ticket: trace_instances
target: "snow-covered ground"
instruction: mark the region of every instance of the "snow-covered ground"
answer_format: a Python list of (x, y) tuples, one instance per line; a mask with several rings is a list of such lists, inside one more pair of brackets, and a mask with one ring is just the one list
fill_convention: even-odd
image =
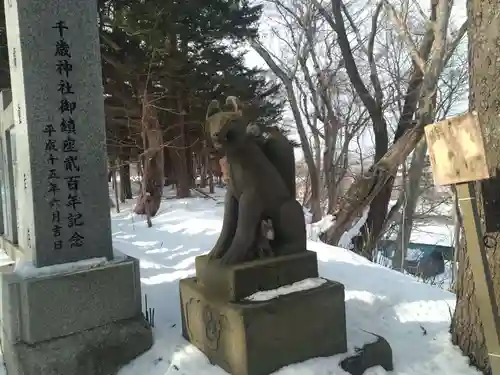
[[(418, 282), (415, 278), (404, 275), (369, 261), (347, 250), (326, 245), (316, 241), (308, 242), (308, 248), (317, 252), (321, 277), (342, 282), (346, 288), (347, 329), (349, 352), (328, 358), (318, 358), (289, 366), (277, 371), (275, 375), (347, 375), (338, 365), (341, 360), (354, 352), (356, 348), (373, 339), (364, 330), (385, 337), (392, 346), (395, 366), (394, 375), (480, 375), (478, 371), (470, 367), (466, 358), (451, 344), (448, 329), (455, 302), (454, 295), (442, 289)], [(224, 370), (210, 364), (204, 355), (181, 337), (178, 286), (179, 279), (193, 275), (195, 257), (209, 250), (215, 242), (220, 231), (223, 208), (221, 190), (213, 199), (201, 197), (181, 200), (169, 199), (173, 192), (166, 188), (166, 196), (158, 214), (153, 220), (153, 228), (147, 228), (144, 219), (132, 213), (133, 202), (122, 205), (118, 214), (113, 211), (112, 222), (114, 245), (117, 250), (140, 259), (142, 290), (147, 297), (149, 306), (155, 309), (154, 345), (152, 349), (121, 370), (118, 375), (225, 375)], [(273, 293), (260, 292), (248, 297), (252, 299), (269, 299), (278, 294), (284, 294), (321, 284), (322, 279), (309, 279)], [(309, 228), (309, 234), (316, 239), (321, 226), (329, 226), (328, 218), (317, 228)], [(17, 266), (19, 271), (41, 273), (43, 269), (36, 270), (26, 264)], [(387, 372), (381, 368), (368, 369), (365, 375), (381, 375)], [(90, 260), (81, 266), (94, 266), (104, 260)], [(2, 366), (0, 375), (7, 375)]]
[[(333, 247), (314, 241), (309, 241), (308, 248), (317, 252), (321, 276), (342, 282), (346, 288), (346, 304), (349, 354), (369, 339), (363, 330), (379, 334), (386, 338), (393, 348), (395, 375), (426, 375), (430, 374), (471, 375), (480, 373), (468, 366), (468, 359), (461, 354), (459, 350), (451, 345), (448, 331), (455, 300), (454, 295), (441, 289), (420, 283), (414, 279), (370, 262), (344, 249)], [(140, 259), (142, 288), (148, 299), (148, 304), (155, 309), (154, 346), (151, 350), (120, 371), (119, 375), (226, 375), (222, 369), (211, 365), (202, 353), (183, 339), (180, 333), (180, 312), (178, 290), (178, 279), (194, 275), (194, 258), (209, 250), (216, 241), (220, 229), (223, 209), (221, 195), (217, 194), (216, 200), (201, 197), (181, 200), (165, 199), (158, 214), (153, 220), (153, 227), (148, 229), (143, 219), (131, 213), (132, 202), (121, 206), (121, 213), (113, 215), (113, 235), (115, 247), (120, 251)], [(281, 369), (275, 374), (284, 375), (347, 375), (337, 364), (348, 354), (343, 354), (328, 358), (317, 358)], [(367, 370), (366, 375), (380, 375), (386, 373), (382, 368)]]

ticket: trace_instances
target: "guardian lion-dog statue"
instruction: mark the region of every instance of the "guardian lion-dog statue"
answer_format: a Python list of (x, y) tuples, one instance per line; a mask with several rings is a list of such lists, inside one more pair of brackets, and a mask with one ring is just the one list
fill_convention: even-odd
[[(229, 182), (225, 198), (223, 225), (220, 235), (214, 247), (209, 254), (211, 259), (219, 259), (224, 264), (234, 264), (257, 259), (264, 256), (283, 256), (306, 251), (306, 233), (304, 216), (302, 208), (295, 198), (295, 164), (293, 147), (283, 134), (275, 129), (263, 134), (254, 126), (245, 121), (238, 99), (234, 97), (228, 97), (225, 106), (221, 109), (218, 101), (212, 101), (207, 109), (206, 128), (212, 146), (226, 157), (229, 169)], [(262, 236), (266, 236), (269, 241), (269, 250), (262, 245)], [(272, 224), (272, 231), (269, 231), (269, 224), (264, 231), (264, 223)]]

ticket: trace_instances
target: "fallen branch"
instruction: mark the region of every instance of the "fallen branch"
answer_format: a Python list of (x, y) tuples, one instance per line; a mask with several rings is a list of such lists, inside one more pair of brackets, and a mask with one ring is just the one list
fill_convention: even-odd
[(213, 199), (213, 200), (217, 201), (217, 199), (204, 192), (197, 188), (192, 188), (190, 189), (202, 195), (207, 198)]
[(393, 181), (396, 176), (399, 167), (413, 150), (424, 134), (424, 126), (420, 125), (409, 130), (390, 148), (386, 154), (365, 173), (352, 184), (346, 194), (344, 199), (340, 203), (336, 215), (335, 225), (330, 228), (326, 233), (326, 239), (329, 244), (337, 244), (344, 232), (350, 228), (354, 220), (361, 215), (363, 209), (371, 204), (372, 201), (388, 182)]

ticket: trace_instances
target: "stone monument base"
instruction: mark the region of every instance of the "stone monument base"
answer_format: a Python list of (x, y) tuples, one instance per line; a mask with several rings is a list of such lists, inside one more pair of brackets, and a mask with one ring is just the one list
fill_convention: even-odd
[(152, 344), (152, 332), (142, 316), (139, 264), (136, 259), (129, 257), (122, 257), (106, 263), (83, 268), (45, 274), (40, 268), (35, 275), (29, 275), (18, 272), (5, 273), (1, 274), (1, 294), (2, 346), (7, 369), (9, 375), (114, 375), (120, 367), (150, 348)]
[(141, 314), (138, 318), (113, 322), (100, 327), (76, 333), (69, 336), (41, 342), (31, 346), (22, 342), (13, 344), (2, 335), (2, 349), (8, 375), (64, 375), (68, 374), (75, 375), (115, 375), (122, 366), (149, 349), (152, 344), (151, 331)]
[[(211, 361), (233, 375), (267, 375), (285, 366), (317, 357), (324, 357), (346, 352), (347, 345), (344, 288), (342, 284), (327, 280), (321, 285), (315, 288), (282, 295), (276, 298), (262, 301), (254, 301), (243, 298), (235, 298), (242, 291), (252, 287), (251, 295), (259, 290), (269, 290), (285, 284), (290, 284), (311, 277), (317, 277), (316, 253), (306, 252), (300, 255), (287, 256), (268, 259), (235, 266), (224, 266), (215, 262), (207, 265), (207, 257), (198, 257), (197, 262), (197, 272), (201, 277), (182, 279), (180, 283), (180, 292), (183, 336), (202, 351)], [(305, 267), (300, 271), (300, 259), (306, 262)], [(247, 284), (242, 282), (249, 275), (253, 275)], [(282, 275), (278, 279), (272, 275)]]

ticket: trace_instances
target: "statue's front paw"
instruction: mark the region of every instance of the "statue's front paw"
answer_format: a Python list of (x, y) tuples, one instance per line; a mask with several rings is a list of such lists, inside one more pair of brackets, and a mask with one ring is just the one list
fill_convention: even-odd
[(230, 265), (231, 265), (242, 262), (244, 259), (244, 255), (239, 252), (235, 251), (232, 251), (228, 250), (221, 258), (221, 264)]
[(209, 259), (218, 259), (222, 257), (224, 253), (224, 251), (222, 248), (216, 247), (212, 249), (208, 254)]

